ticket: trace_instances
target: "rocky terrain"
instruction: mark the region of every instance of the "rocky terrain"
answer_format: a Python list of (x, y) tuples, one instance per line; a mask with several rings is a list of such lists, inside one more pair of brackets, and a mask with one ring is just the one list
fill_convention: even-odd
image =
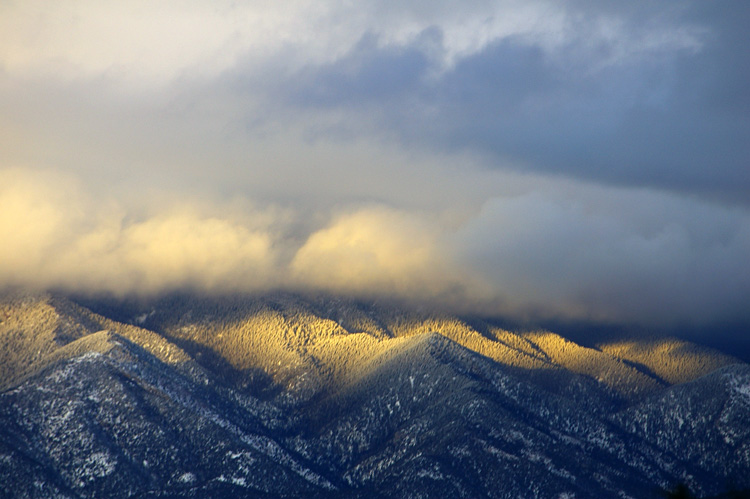
[(216, 298), (175, 295), (153, 300), (84, 300), (49, 294), (7, 294), (0, 301), (0, 491), (2, 497), (574, 497), (664, 497), (663, 493), (683, 484), (697, 497), (714, 497), (750, 488), (750, 366), (724, 354), (679, 340), (624, 340), (586, 348), (548, 331), (507, 331), (488, 321), (361, 301), (280, 294)]

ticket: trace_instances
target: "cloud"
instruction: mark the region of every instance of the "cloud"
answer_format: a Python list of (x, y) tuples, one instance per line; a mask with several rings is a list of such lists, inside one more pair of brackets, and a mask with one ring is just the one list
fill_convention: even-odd
[(374, 296), (414, 297), (418, 299), (465, 300), (467, 295), (478, 294), (479, 281), (472, 283), (468, 267), (460, 273), (443, 243), (445, 231), (426, 216), (379, 207), (370, 207), (343, 214), (333, 219), (328, 226), (312, 234), (297, 252), (290, 265), (294, 281), (315, 289)]
[[(81, 259), (98, 265), (99, 282), (93, 285), (108, 286), (102, 276), (107, 276), (106, 281), (134, 292), (150, 292), (194, 286), (200, 288), (226, 290), (236, 288), (242, 290), (261, 288), (267, 283), (274, 266), (269, 234), (254, 231), (226, 220), (196, 216), (188, 213), (177, 213), (158, 217), (128, 226), (118, 234), (98, 233), (88, 234), (79, 241), (74, 253), (69, 258)], [(87, 278), (85, 273), (80, 277)]]
[(402, 298), (413, 295), (418, 299), (429, 299), (454, 292), (468, 279), (452, 268), (451, 257), (439, 248), (443, 230), (432, 217), (379, 205), (347, 207), (328, 217), (325, 213), (307, 213), (295, 207), (285, 210), (273, 206), (257, 207), (247, 199), (232, 202), (189, 200), (134, 207), (113, 199), (101, 206), (95, 193), (88, 192), (79, 181), (61, 173), (21, 169), (0, 170), (0, 230), (8, 239), (0, 251), (0, 287), (58, 288), (82, 292), (109, 292), (119, 294), (151, 294), (186, 289), (214, 292), (247, 292), (277, 289), (316, 289), (370, 296), (389, 294)]
[[(404, 4), (361, 2), (349, 5), (332, 2), (253, 3), (215, 2), (162, 3), (158, 8), (129, 3), (58, 2), (51, 8), (38, 1), (4, 5), (0, 21), (5, 43), (0, 50), (0, 101), (6, 110), (2, 125), (14, 139), (8, 153), (13, 161), (57, 168), (61, 166), (95, 175), (158, 171), (165, 177), (205, 175), (206, 163), (213, 160), (212, 171), (248, 183), (245, 162), (276, 155), (262, 144), (267, 140), (374, 140), (445, 154), (467, 154), (483, 158), (484, 166), (533, 173), (553, 174), (621, 186), (646, 186), (746, 204), (750, 177), (744, 161), (750, 154), (750, 97), (745, 50), (750, 9), (723, 2), (634, 2), (624, 6), (582, 1), (553, 2), (479, 1)], [(39, 164), (53, 151), (55, 160)], [(297, 160), (294, 174), (305, 170)]]
[(104, 76), (127, 87), (138, 88), (160, 87), (185, 74), (212, 75), (231, 67), (241, 55), (253, 50), (259, 58), (276, 51), (287, 43), (308, 43), (315, 38), (314, 26), (309, 24), (324, 14), (327, 8), (300, 1), (286, 2), (283, 6), (272, 2), (255, 2), (245, 5), (223, 0), (211, 2), (193, 1), (184, 2), (166, 1), (156, 5), (143, 1), (101, 3), (88, 1), (63, 0), (52, 5), (40, 0), (32, 0), (22, 3), (5, 3), (0, 6), (0, 26), (4, 42), (0, 50), (0, 60), (6, 71), (16, 74), (33, 74), (52, 75), (65, 80)]
[(627, 2), (476, 0), (465, 2), (204, 2), (159, 3), (24, 2), (0, 4), (0, 128), (5, 139), (0, 169), (0, 226), (6, 242), (0, 246), (0, 285), (148, 293), (187, 288), (206, 290), (322, 289), (365, 296), (380, 293), (446, 304), (461, 310), (541, 317), (594, 318), (641, 323), (750, 321), (743, 299), (750, 294), (747, 270), (750, 106), (747, 42), (748, 8), (721, 2)]
[(745, 210), (717, 206), (643, 190), (605, 189), (575, 184), (567, 194), (539, 191), (515, 197), (496, 198), (487, 202), (482, 212), (455, 234), (455, 244), (460, 248), (461, 258), (493, 283), (497, 299), (511, 314), (586, 319), (653, 324), (700, 324), (714, 320), (744, 322), (749, 318), (743, 302), (750, 292), (750, 272), (742, 262), (750, 250), (750, 214)]
[(252, 290), (267, 287), (275, 266), (271, 235), (262, 228), (249, 226), (236, 220), (217, 218), (186, 207), (174, 206), (140, 219), (130, 220), (121, 205), (99, 206), (92, 195), (81, 188), (74, 180), (47, 172), (28, 173), (24, 170), (6, 170), (0, 174), (0, 231), (8, 240), (0, 252), (0, 283), (7, 287), (19, 286), (41, 288), (57, 287), (79, 291), (106, 291), (118, 293), (151, 293), (190, 287), (208, 290)]
[(274, 100), (338, 119), (340, 129), (372, 133), (376, 130), (408, 143), (441, 150), (470, 150), (487, 156), (487, 164), (534, 172), (552, 173), (616, 185), (653, 187), (746, 203), (750, 176), (743, 163), (750, 154), (750, 115), (748, 111), (748, 56), (737, 48), (747, 42), (745, 26), (750, 19), (750, 11), (719, 6), (705, 7), (700, 3), (645, 5), (634, 8), (598, 8), (586, 3), (569, 2), (551, 11), (554, 22), (541, 22), (541, 17), (505, 3), (510, 15), (527, 14), (518, 30), (497, 29), (467, 50), (453, 50), (450, 33), (457, 27), (447, 23), (423, 24), (408, 37), (394, 37), (377, 29), (364, 34), (345, 55), (325, 64), (311, 65), (271, 88)]
[(102, 204), (74, 178), (59, 174), (8, 169), (0, 174), (0, 231), (7, 239), (0, 252), (0, 287), (59, 288), (83, 292), (110, 292), (120, 294), (150, 294), (186, 289), (208, 292), (250, 292), (276, 289), (325, 291), (364, 297), (382, 296), (443, 305), (458, 311), (508, 315), (512, 317), (586, 319), (665, 325), (749, 321), (745, 299), (750, 293), (750, 272), (744, 263), (750, 251), (750, 214), (746, 209), (725, 207), (648, 190), (618, 189), (538, 178), (531, 189), (518, 184), (514, 193), (487, 198), (479, 211), (450, 216), (378, 204), (340, 206), (332, 211), (309, 211), (297, 206), (260, 206), (249, 200), (224, 201), (184, 200), (137, 208), (112, 200)]

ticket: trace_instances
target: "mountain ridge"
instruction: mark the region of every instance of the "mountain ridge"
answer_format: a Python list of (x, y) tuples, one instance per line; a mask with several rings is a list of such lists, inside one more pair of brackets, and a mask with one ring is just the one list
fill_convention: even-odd
[[(572, 494), (576, 497), (649, 497), (682, 482), (701, 495), (720, 494), (730, 487), (750, 489), (750, 366), (721, 353), (675, 340), (657, 340), (657, 349), (624, 342), (585, 348), (548, 331), (514, 332), (472, 319), (342, 299), (308, 298), (284, 294), (226, 299), (169, 297), (135, 306), (80, 301), (53, 294), (7, 296), (0, 300), (3, 374), (0, 396), (0, 483), (0, 491), (13, 498), (16, 486), (28, 497), (159, 496), (202, 497), (223, 492), (244, 497), (377, 497), (381, 496), (464, 497), (551, 497)], [(713, 407), (711, 417), (703, 417), (700, 407)]]

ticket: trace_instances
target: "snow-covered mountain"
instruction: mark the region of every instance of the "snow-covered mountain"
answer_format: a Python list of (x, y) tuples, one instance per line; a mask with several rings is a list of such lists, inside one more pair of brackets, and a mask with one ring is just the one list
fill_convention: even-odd
[(701, 498), (750, 489), (750, 366), (731, 357), (680, 340), (620, 341), (586, 348), (547, 331), (511, 332), (486, 321), (354, 300), (274, 294), (257, 297), (202, 298), (178, 295), (150, 301), (82, 301), (49, 294), (27, 295), (5, 295), (0, 305), (0, 495), (11, 497), (623, 497), (657, 497), (681, 483)]

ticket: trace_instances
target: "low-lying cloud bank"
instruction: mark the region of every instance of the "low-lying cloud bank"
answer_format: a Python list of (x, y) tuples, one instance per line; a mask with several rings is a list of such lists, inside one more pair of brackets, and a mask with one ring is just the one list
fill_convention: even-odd
[(251, 292), (275, 289), (328, 291), (359, 296), (383, 296), (438, 303), (458, 310), (518, 316), (608, 320), (667, 325), (737, 321), (750, 323), (747, 299), (750, 294), (750, 211), (740, 207), (727, 207), (653, 191), (616, 189), (569, 182), (539, 182), (534, 189), (487, 198), (479, 210), (451, 218), (436, 212), (377, 204), (351, 204), (314, 211), (302, 204), (260, 205), (244, 199), (211, 203), (196, 200), (132, 205), (123, 200), (102, 201), (97, 193), (87, 191), (77, 178), (50, 171), (7, 169), (0, 171), (0, 287), (48, 288), (121, 294), (153, 294), (173, 290), (192, 289), (207, 292)]
[(442, 293), (450, 280), (451, 270), (442, 266), (455, 260), (440, 245), (446, 234), (427, 217), (379, 206), (361, 206), (333, 213), (321, 229), (303, 229), (321, 216), (298, 208), (286, 211), (273, 206), (258, 207), (246, 202), (212, 206), (201, 203), (170, 203), (134, 217), (126, 207), (110, 201), (102, 206), (74, 180), (55, 174), (15, 169), (0, 172), (0, 229), (7, 239), (0, 252), (0, 285), (43, 288), (52, 287), (80, 291), (147, 294), (186, 288), (212, 292), (253, 291), (277, 288), (316, 288), (355, 293), (388, 293), (425, 298)]

